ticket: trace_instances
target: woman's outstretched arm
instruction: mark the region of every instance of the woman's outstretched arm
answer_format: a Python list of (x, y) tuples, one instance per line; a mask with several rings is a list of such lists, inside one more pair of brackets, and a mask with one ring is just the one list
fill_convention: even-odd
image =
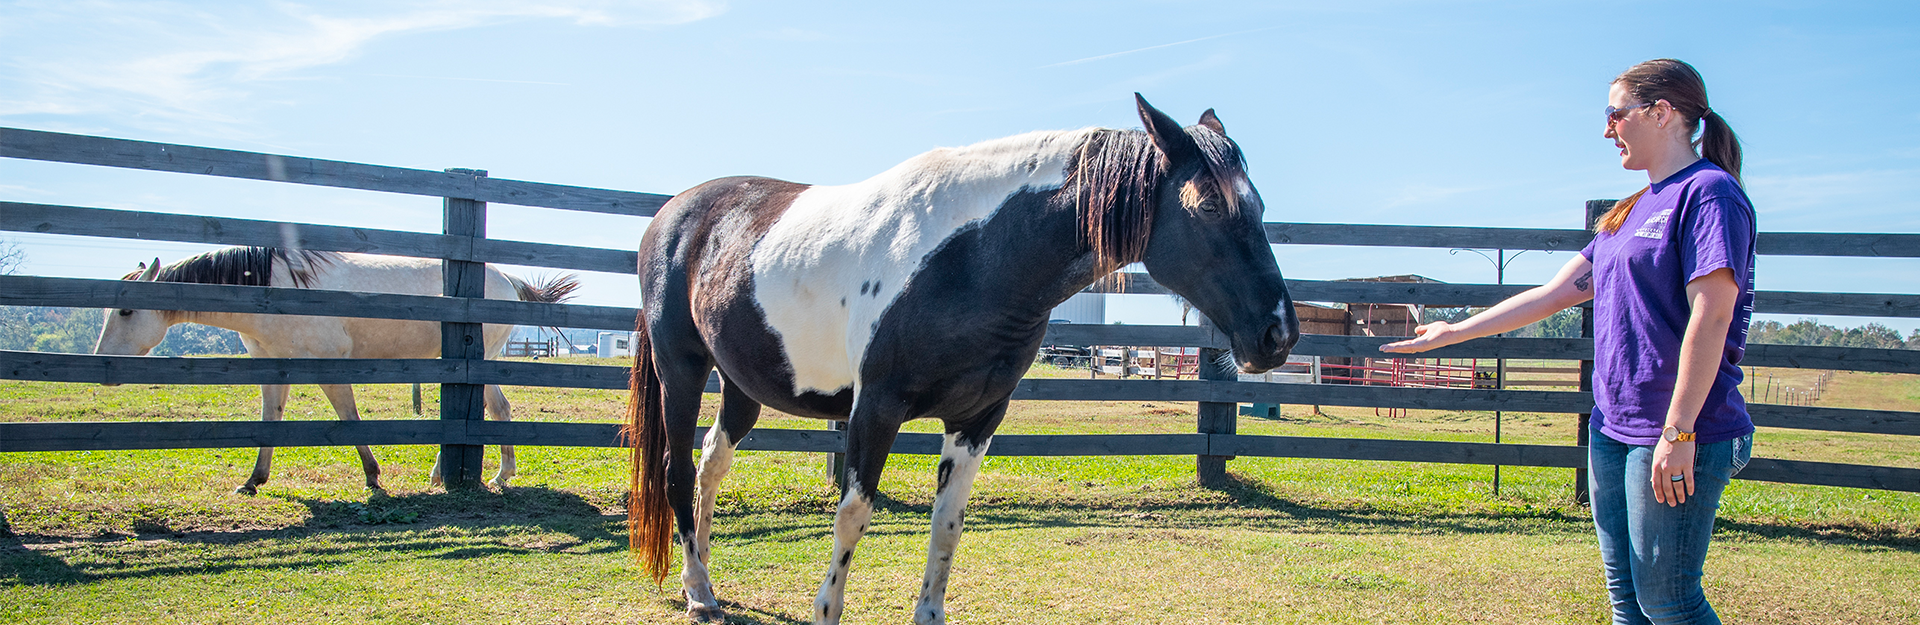
[(1454, 324), (1442, 321), (1419, 326), (1414, 330), (1418, 338), (1382, 345), (1380, 351), (1394, 353), (1416, 353), (1516, 329), (1593, 298), (1593, 284), (1592, 265), (1586, 257), (1577, 254), (1546, 284), (1523, 292), (1461, 322)]

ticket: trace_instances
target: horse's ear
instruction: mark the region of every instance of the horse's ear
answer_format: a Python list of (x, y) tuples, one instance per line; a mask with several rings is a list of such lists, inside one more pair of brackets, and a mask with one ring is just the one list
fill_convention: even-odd
[(1140, 94), (1136, 92), (1136, 101), (1140, 116), (1147, 132), (1161, 152), (1173, 163), (1184, 162), (1201, 157), (1199, 147), (1177, 122), (1148, 103)]
[(144, 271), (137, 280), (144, 281), (155, 281), (160, 264), (159, 259), (156, 257), (152, 263), (143, 265)]
[(1226, 135), (1223, 125), (1217, 117), (1213, 109), (1209, 108), (1201, 115), (1198, 125), (1206, 127), (1224, 136)]

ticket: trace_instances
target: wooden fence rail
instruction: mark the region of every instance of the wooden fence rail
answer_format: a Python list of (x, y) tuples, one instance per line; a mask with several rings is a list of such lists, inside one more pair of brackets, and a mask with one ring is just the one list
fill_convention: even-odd
[[(530, 362), (445, 359), (317, 359), (161, 358), (59, 354), (0, 350), (0, 378), (71, 383), (118, 384), (377, 384), (388, 383), (491, 384), (544, 387), (625, 389), (628, 373), (625, 367), (544, 364)], [(1017, 386), (1014, 399), (1072, 401), (1097, 400), (1286, 404), (1453, 410), (1497, 410), (1548, 413), (1580, 413), (1592, 405), (1590, 395), (1582, 392), (1473, 389), (1430, 389), (1345, 385), (1302, 385), (1223, 381), (1027, 379)], [(1920, 413), (1751, 403), (1750, 410), (1757, 425), (1798, 429), (1920, 436)], [(708, 392), (719, 392), (717, 378), (711, 378)]]
[[(619, 447), (618, 424), (407, 420), (342, 422), (326, 421), (236, 422), (231, 421), (35, 423), (0, 423), (0, 452), (108, 450), (430, 444)], [(1300, 458), (1573, 468), (1585, 467), (1585, 448), (1568, 446), (1224, 434), (1016, 435), (997, 435), (988, 453), (995, 456), (1153, 455)], [(1920, 469), (1754, 458), (1737, 479), (1920, 492)], [(832, 430), (793, 430), (757, 428), (740, 442), (740, 450), (831, 453), (844, 449), (844, 432)], [(938, 455), (941, 443), (938, 434), (901, 433), (891, 453)]]
[[(445, 198), (446, 230), (429, 233), (0, 201), (0, 231), (233, 245), (269, 245), (444, 259), (453, 275), (489, 263), (633, 274), (637, 258), (633, 251), (493, 239), (483, 231), (486, 202), (645, 217), (653, 215), (669, 196), (492, 178), (476, 170), (434, 171), (0, 127), (0, 157), (218, 176)], [(1234, 456), (1358, 459), (1583, 468), (1583, 447), (1244, 435), (1234, 433), (1230, 405), (1247, 402), (1436, 409), (1577, 413), (1592, 406), (1586, 392), (1267, 384), (1230, 381), (1109, 381), (1023, 380), (1014, 397), (1023, 400), (1149, 400), (1199, 403), (1200, 433), (1172, 435), (997, 436), (995, 455), (1176, 455), (1200, 457), (1200, 470)], [(629, 331), (635, 309), (485, 300), (451, 286), (447, 297), (0, 275), (0, 304), (375, 317), (443, 322), (453, 336), (483, 322)], [(624, 389), (626, 368), (479, 360), (472, 353), (431, 360), (360, 360), (121, 357), (0, 351), (0, 378), (85, 383), (219, 384), (427, 382), (445, 384), (442, 396), (488, 384)], [(485, 444), (616, 446), (613, 424), (479, 422), (477, 403), (456, 401), (442, 405), (443, 420), (335, 422), (0, 423), (0, 451), (435, 443), (445, 452)], [(1592, 238), (1585, 230), (1286, 223), (1268, 223), (1266, 230), (1274, 244), (1579, 250)], [(1488, 306), (1529, 286), (1382, 283), (1294, 280), (1288, 286), (1298, 301)], [(1753, 404), (1754, 420), (1761, 426), (1920, 436), (1920, 413)], [(1755, 459), (1741, 479), (1920, 491), (1920, 470), (1763, 459)], [(1920, 235), (1872, 233), (1760, 233), (1759, 254), (1920, 258)], [(1920, 373), (1920, 353), (1902, 350), (1753, 345), (1744, 365)], [(1906, 294), (1766, 292), (1755, 295), (1758, 312), (1920, 318), (1920, 296)], [(1046, 340), (1066, 344), (1155, 345), (1224, 349), (1224, 338), (1197, 327), (1055, 325)], [(1582, 360), (1592, 358), (1592, 340), (1491, 338), (1444, 348), (1422, 356)], [(756, 430), (741, 449), (832, 452), (844, 446), (841, 432)], [(1307, 335), (1295, 349), (1301, 355), (1375, 357), (1390, 338)], [(1094, 293), (1165, 293), (1142, 275), (1095, 285)], [(938, 436), (902, 433), (895, 452), (938, 454)]]

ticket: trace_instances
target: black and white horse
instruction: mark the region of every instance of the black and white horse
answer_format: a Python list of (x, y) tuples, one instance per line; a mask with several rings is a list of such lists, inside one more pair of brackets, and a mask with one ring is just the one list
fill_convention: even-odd
[[(832, 555), (812, 612), (815, 623), (838, 622), (852, 553), (867, 527), (882, 469), (903, 422), (934, 417), (945, 423), (931, 541), (915, 623), (944, 623), (944, 596), (968, 493), (990, 441), (1042, 340), (1052, 307), (1125, 264), (1141, 261), (1153, 278), (1193, 304), (1231, 337), (1233, 358), (1244, 372), (1262, 372), (1283, 364), (1297, 338), (1298, 324), (1262, 225), (1263, 202), (1245, 174), (1242, 155), (1211, 110), (1186, 129), (1136, 96), (1145, 130), (1090, 129), (1033, 133), (925, 153), (861, 183), (818, 187), (752, 176), (718, 179), (678, 194), (659, 211), (639, 246), (639, 272), (644, 293), (626, 434), (634, 448), (630, 540), (657, 583), (668, 573), (670, 536), (676, 529), (685, 555), (682, 579), (690, 616), (703, 619), (721, 615), (708, 573), (711, 518), (718, 486), (763, 405), (794, 415), (848, 421), (845, 489), (834, 520)], [(723, 402), (696, 470), (692, 455), (703, 388), (716, 365), (723, 382)]]

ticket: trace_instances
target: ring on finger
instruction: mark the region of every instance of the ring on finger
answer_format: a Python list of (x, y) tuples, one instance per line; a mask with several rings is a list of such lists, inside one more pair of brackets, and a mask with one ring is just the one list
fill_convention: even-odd
[(1679, 474), (1670, 476), (1670, 482), (1680, 482), (1685, 480), (1684, 476)]

